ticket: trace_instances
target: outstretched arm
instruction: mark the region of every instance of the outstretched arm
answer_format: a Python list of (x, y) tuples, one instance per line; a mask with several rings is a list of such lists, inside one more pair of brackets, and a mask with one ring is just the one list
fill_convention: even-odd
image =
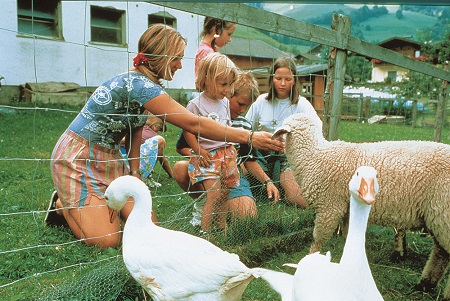
[(218, 141), (225, 141), (241, 143), (250, 143), (254, 147), (265, 150), (284, 151), (283, 140), (275, 140), (271, 139), (271, 134), (267, 132), (254, 132), (253, 134), (247, 130), (239, 129), (219, 124), (215, 121), (204, 117), (196, 116), (165, 93), (152, 99), (144, 104), (144, 108), (148, 110), (155, 115), (157, 115), (162, 119), (171, 123), (195, 135), (199, 134), (203, 137)]

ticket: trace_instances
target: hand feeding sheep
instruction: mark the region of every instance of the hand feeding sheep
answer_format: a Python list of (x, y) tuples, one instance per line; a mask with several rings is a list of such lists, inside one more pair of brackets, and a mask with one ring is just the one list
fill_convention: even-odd
[[(391, 141), (367, 143), (351, 143), (343, 141), (327, 141), (322, 135), (322, 124), (316, 124), (304, 114), (296, 114), (289, 117), (275, 133), (275, 137), (286, 133), (286, 154), (295, 176), (302, 190), (302, 194), (309, 204), (316, 212), (312, 243), (310, 253), (318, 252), (325, 242), (329, 240), (339, 223), (347, 212), (349, 205), (349, 193), (345, 181), (350, 178), (353, 172), (359, 165), (372, 165), (378, 172), (378, 179), (381, 187), (376, 203), (373, 207), (369, 219), (369, 223), (394, 227), (403, 231), (425, 228), (433, 234), (434, 248), (424, 268), (420, 282), (416, 285), (416, 289), (429, 290), (435, 287), (444, 274), (450, 258), (450, 146), (442, 143), (423, 141)], [(450, 300), (450, 280), (444, 290), (444, 300)]]

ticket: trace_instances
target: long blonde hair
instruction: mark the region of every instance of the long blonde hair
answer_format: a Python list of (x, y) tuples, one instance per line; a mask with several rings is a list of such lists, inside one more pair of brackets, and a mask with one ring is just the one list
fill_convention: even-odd
[(148, 60), (148, 64), (142, 64), (136, 67), (139, 71), (156, 83), (160, 81), (161, 77), (160, 74), (165, 74), (169, 73), (170, 77), (172, 77), (171, 71), (168, 67), (173, 60), (179, 58), (186, 46), (186, 40), (176, 30), (169, 26), (164, 24), (154, 24), (145, 31), (140, 38), (138, 44), (138, 52), (144, 54)]
[(238, 70), (234, 63), (225, 55), (217, 52), (209, 54), (201, 60), (200, 59), (197, 78), (196, 82), (198, 87), (201, 91), (205, 91), (205, 89), (212, 89), (215, 91), (217, 88), (217, 78), (226, 78), (232, 74), (231, 85), (234, 83), (238, 76)]

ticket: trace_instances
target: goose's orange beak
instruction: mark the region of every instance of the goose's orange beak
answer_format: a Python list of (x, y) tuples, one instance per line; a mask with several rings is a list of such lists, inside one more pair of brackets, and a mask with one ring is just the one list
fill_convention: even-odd
[(361, 180), (360, 187), (358, 190), (359, 196), (366, 204), (370, 205), (374, 203), (375, 201), (375, 180), (374, 178), (370, 178), (366, 179), (367, 178), (362, 178)]
[(115, 218), (117, 215), (117, 211), (112, 209), (108, 208), (110, 216), (110, 223), (113, 223)]

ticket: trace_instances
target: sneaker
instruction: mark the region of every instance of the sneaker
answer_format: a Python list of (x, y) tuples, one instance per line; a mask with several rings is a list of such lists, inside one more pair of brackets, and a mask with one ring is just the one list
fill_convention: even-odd
[(145, 184), (150, 188), (157, 188), (162, 186), (163, 185), (157, 182), (150, 176), (149, 177), (144, 179)]
[(193, 226), (200, 226), (201, 224), (202, 213), (203, 207), (206, 201), (206, 193), (204, 193), (201, 195), (195, 200), (194, 205), (194, 209), (192, 213), (193, 216), (190, 222)]
[(49, 204), (46, 215), (44, 219), (47, 225), (52, 226), (68, 226), (67, 222), (62, 214), (61, 215), (56, 212), (56, 202), (58, 199), (57, 191), (54, 191), (51, 196)]

